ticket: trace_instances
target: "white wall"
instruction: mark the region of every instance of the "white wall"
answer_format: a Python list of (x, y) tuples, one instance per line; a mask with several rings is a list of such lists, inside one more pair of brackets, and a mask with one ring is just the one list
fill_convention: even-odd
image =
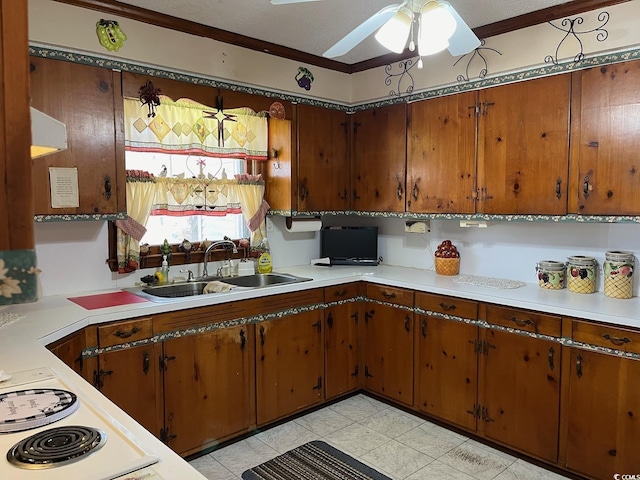
[[(325, 225), (374, 225), (379, 227), (379, 253), (385, 264), (433, 270), (433, 252), (442, 240), (451, 239), (461, 253), (461, 273), (510, 279), (536, 283), (535, 270), (536, 263), (541, 260), (565, 261), (571, 255), (595, 256), (601, 266), (606, 250), (629, 250), (640, 253), (640, 224), (514, 223), (490, 223), (488, 229), (460, 228), (457, 221), (431, 220), (431, 232), (424, 234), (404, 233), (404, 220), (354, 217), (350, 218), (330, 217), (325, 220)], [(131, 285), (154, 270), (146, 269), (130, 274), (112, 274), (104, 263), (108, 253), (106, 222), (36, 224), (36, 248), (43, 295), (74, 295), (80, 292), (119, 288)], [(285, 270), (289, 266), (308, 264), (310, 260), (319, 256), (319, 232), (291, 233), (286, 230), (283, 217), (268, 218), (268, 234), (275, 269)], [(635, 281), (634, 296), (639, 295), (640, 282)], [(176, 271), (185, 266), (172, 267), (172, 275), (181, 275)], [(189, 268), (199, 273), (199, 264)], [(602, 291), (602, 278), (597, 290)]]

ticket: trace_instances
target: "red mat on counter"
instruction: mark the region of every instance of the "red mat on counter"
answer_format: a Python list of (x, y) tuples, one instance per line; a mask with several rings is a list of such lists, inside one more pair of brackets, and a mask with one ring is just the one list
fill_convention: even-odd
[(79, 297), (70, 297), (67, 299), (89, 310), (112, 307), (117, 306), (136, 303), (147, 302), (147, 300), (129, 292), (122, 291), (112, 293), (92, 295)]

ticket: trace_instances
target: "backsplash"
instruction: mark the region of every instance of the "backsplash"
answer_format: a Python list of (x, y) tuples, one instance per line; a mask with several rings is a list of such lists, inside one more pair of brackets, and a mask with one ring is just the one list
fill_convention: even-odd
[[(434, 220), (430, 222), (431, 232), (424, 234), (404, 233), (405, 220), (392, 218), (325, 217), (325, 225), (373, 225), (379, 227), (379, 252), (384, 264), (433, 270), (433, 253), (442, 239), (451, 239), (461, 253), (460, 273), (494, 277), (537, 283), (535, 268), (539, 260), (565, 261), (569, 255), (595, 256), (600, 270), (607, 250), (630, 250), (636, 254), (636, 265), (640, 249), (640, 224), (600, 224), (519, 222), (515, 223), (490, 223), (488, 228), (460, 228), (458, 221)], [(110, 272), (105, 263), (107, 255), (107, 222), (72, 222), (63, 224), (53, 223), (35, 224), (37, 263), (42, 272), (40, 276), (42, 296), (66, 295), (131, 286), (143, 276), (153, 271), (148, 269), (125, 275)], [(291, 233), (286, 231), (284, 217), (268, 217), (268, 234), (275, 270), (308, 263), (319, 255), (319, 232)], [(640, 282), (635, 281), (634, 296), (639, 296)], [(597, 291), (602, 292), (602, 276), (598, 275)]]

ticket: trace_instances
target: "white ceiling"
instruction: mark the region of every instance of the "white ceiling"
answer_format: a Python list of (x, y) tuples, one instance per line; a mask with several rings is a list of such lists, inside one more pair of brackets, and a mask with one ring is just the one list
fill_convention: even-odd
[[(119, 2), (191, 21), (319, 56), (358, 25), (384, 7), (401, 0), (327, 0), (285, 5), (272, 5), (268, 0), (119, 0)], [(565, 0), (448, 0), (471, 28), (482, 26), (538, 10), (570, 2)], [(353, 64), (389, 53), (374, 40), (373, 34), (350, 52), (336, 60), (348, 64)]]

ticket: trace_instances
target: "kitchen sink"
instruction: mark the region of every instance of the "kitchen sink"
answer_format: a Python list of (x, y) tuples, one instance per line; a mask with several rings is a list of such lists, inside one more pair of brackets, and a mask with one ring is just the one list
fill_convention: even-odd
[(237, 287), (242, 287), (247, 289), (262, 288), (272, 286), (310, 281), (310, 278), (305, 278), (287, 274), (273, 273), (267, 274), (257, 274), (245, 276), (224, 278), (220, 277), (212, 277), (190, 282), (184, 282), (167, 285), (139, 287), (130, 288), (125, 290), (147, 299), (154, 301), (162, 301), (198, 295), (202, 295), (205, 287), (210, 281), (219, 281)]

